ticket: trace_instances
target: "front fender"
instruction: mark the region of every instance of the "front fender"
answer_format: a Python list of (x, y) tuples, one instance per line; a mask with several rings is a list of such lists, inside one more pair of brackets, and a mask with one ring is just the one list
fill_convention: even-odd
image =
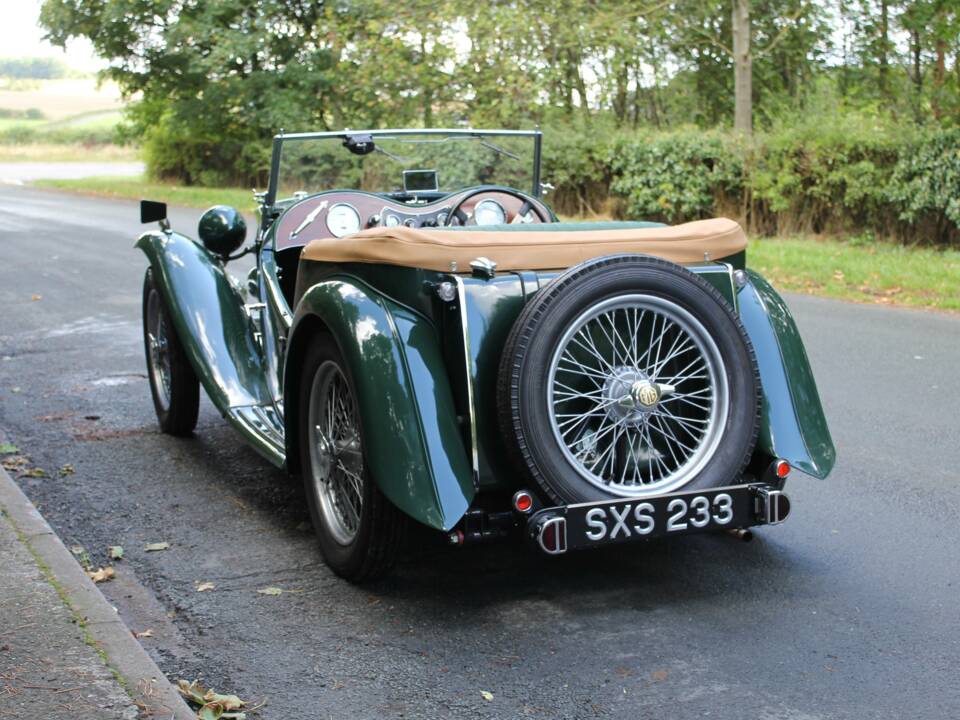
[[(296, 392), (297, 401), (284, 403), (289, 413), (302, 397), (296, 364), (319, 326), (317, 320), (333, 335), (352, 378), (360, 413), (367, 467), (378, 487), (390, 501), (409, 516), (435, 529), (449, 530), (460, 520), (472, 501), (475, 493), (470, 462), (461, 436), (455, 406), (436, 333), (428, 320), (382, 296), (356, 278), (329, 279), (308, 289), (299, 302), (291, 331), (284, 396), (287, 400)], [(288, 436), (298, 419), (291, 416), (288, 420)]]
[(173, 232), (166, 233), (154, 231), (142, 234), (134, 245), (145, 253), (154, 271), (154, 280), (164, 297), (180, 340), (202, 385), (218, 410), (226, 415), (231, 408), (267, 404), (272, 402), (265, 374), (241, 293), (231, 282), (220, 262), (214, 259), (204, 248), (187, 237)]
[(756, 273), (748, 270), (748, 281), (738, 292), (740, 316), (755, 349), (762, 385), (762, 405), (760, 430), (757, 447), (771, 456), (787, 460), (791, 466), (818, 478), (825, 478), (835, 465), (836, 454), (808, 358), (796, 325), (784, 301), (766, 280)]

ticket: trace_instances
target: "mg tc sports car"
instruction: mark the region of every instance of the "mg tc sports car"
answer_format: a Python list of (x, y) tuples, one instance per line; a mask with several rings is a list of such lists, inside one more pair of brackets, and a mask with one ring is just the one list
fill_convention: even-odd
[[(801, 338), (785, 302), (761, 276), (747, 268), (745, 233), (735, 221), (719, 218), (672, 226), (651, 222), (560, 222), (545, 200), (540, 171), (540, 132), (454, 129), (350, 131), (277, 135), (274, 141), (268, 190), (255, 196), (260, 209), (252, 243), (246, 244), (246, 224), (236, 209), (217, 205), (201, 215), (196, 240), (171, 230), (163, 203), (143, 201), (140, 220), (161, 224), (136, 242), (149, 261), (143, 288), (143, 324), (149, 383), (162, 431), (189, 436), (197, 422), (200, 385), (230, 424), (268, 461), (302, 477), (322, 556), (335, 573), (356, 582), (381, 574), (393, 564), (409, 524), (421, 523), (460, 545), (514, 536), (547, 554), (722, 529), (747, 537), (752, 526), (780, 524), (791, 510), (783, 485), (792, 469), (823, 479), (834, 466), (835, 452)], [(226, 263), (249, 252), (257, 259), (244, 284), (225, 271)]]

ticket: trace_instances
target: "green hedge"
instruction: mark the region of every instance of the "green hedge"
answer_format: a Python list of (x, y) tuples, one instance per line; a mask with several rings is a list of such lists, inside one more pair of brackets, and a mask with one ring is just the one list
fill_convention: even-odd
[(783, 234), (802, 232), (870, 235), (914, 243), (960, 245), (960, 130), (916, 130), (855, 115), (811, 119), (757, 135), (749, 145), (728, 133), (686, 129), (669, 132), (591, 133), (581, 129), (557, 128), (548, 129), (544, 178), (557, 186), (550, 199), (560, 213), (575, 213), (594, 208), (598, 199), (610, 195), (613, 215), (630, 219), (649, 219), (675, 223), (718, 215), (736, 216), (754, 233)]

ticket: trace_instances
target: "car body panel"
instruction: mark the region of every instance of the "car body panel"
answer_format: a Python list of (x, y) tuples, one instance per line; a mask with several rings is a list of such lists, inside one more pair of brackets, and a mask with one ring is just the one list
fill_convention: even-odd
[[(355, 276), (340, 275), (315, 284), (299, 300), (291, 334), (291, 354), (302, 351), (301, 329), (306, 318), (316, 317), (333, 336), (352, 375), (362, 423), (364, 452), (369, 471), (386, 497), (409, 516), (441, 531), (451, 529), (467, 510), (475, 494), (471, 465), (459, 431), (458, 417), (438, 340), (428, 321), (414, 311), (381, 295)], [(315, 337), (316, 325), (307, 330)]]
[(184, 345), (198, 378), (218, 410), (226, 414), (231, 408), (268, 403), (271, 399), (264, 365), (254, 338), (254, 328), (245, 306), (241, 289), (237, 287), (225, 271), (221, 262), (198, 243), (183, 235), (173, 232), (148, 232), (140, 236), (135, 246), (146, 254), (154, 271), (154, 278), (165, 298), (178, 334)]
[(791, 314), (784, 301), (768, 282), (755, 272), (747, 271), (748, 281), (739, 291), (740, 317), (751, 339), (757, 358), (763, 395), (758, 448), (770, 456), (787, 460), (791, 466), (817, 478), (825, 478), (834, 466), (836, 455), (815, 381), (801, 337)]
[(257, 331), (243, 298), (244, 292), (225, 271), (221, 260), (192, 239), (178, 233), (157, 231), (142, 234), (135, 245), (147, 256), (154, 273), (154, 280), (164, 297), (178, 335), (197, 377), (215, 406), (244, 436), (255, 449), (273, 464), (283, 466), (284, 460), (281, 425), (271, 395), (269, 373), (256, 339)]

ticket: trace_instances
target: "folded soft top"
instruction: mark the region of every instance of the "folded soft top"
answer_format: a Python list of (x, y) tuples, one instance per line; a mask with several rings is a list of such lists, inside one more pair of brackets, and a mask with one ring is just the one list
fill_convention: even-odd
[(302, 254), (303, 259), (330, 262), (361, 262), (415, 267), (440, 271), (467, 270), (471, 261), (479, 257), (485, 257), (496, 262), (498, 270), (541, 270), (564, 269), (598, 256), (627, 253), (652, 255), (682, 264), (729, 257), (745, 249), (748, 242), (740, 224), (725, 218), (716, 218), (671, 226), (625, 223), (605, 223), (602, 230), (569, 222), (525, 227), (516, 225), (500, 228), (371, 228), (346, 237), (318, 239), (306, 244)]

